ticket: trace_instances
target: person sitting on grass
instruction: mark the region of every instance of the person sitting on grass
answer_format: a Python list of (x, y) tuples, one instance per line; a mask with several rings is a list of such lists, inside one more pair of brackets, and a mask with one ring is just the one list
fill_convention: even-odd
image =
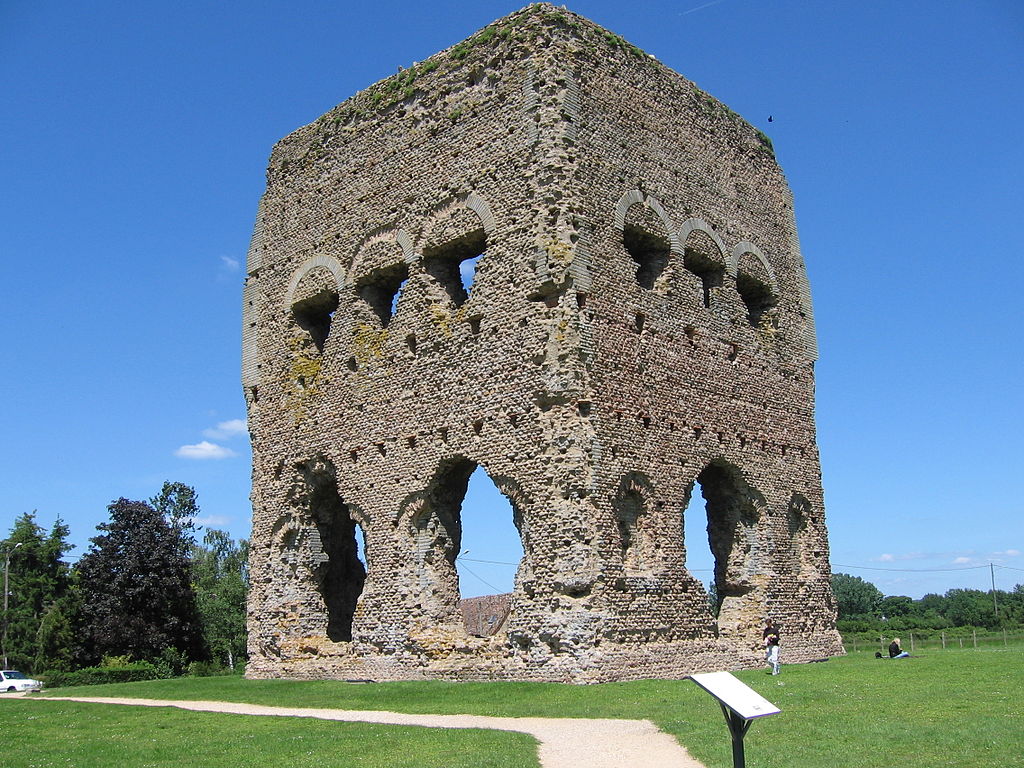
[(900, 648), (900, 638), (894, 638), (890, 644), (888, 650), (889, 654), (889, 658), (895, 659), (896, 658), (906, 658), (910, 656), (910, 654)]

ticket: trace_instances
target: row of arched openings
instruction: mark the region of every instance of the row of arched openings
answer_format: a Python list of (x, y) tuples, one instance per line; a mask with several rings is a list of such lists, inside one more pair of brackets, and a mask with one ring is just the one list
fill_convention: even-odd
[[(287, 302), (297, 325), (308, 333), (315, 346), (322, 352), (338, 303), (342, 284), (351, 287), (353, 313), (386, 329), (395, 313), (404, 288), (417, 272), (426, 276), (431, 291), (439, 298), (445, 296), (456, 309), (468, 300), (477, 264), (487, 250), (487, 237), (493, 229), (493, 218), (485, 202), (474, 194), (441, 209), (418, 257), (405, 230), (383, 231), (369, 237), (356, 255), (347, 281), (339, 262), (324, 256), (313, 257), (296, 273), (288, 290)], [(621, 232), (623, 248), (635, 264), (635, 279), (642, 288), (655, 291), (666, 289), (674, 264), (697, 279), (702, 305), (711, 309), (716, 291), (724, 286), (726, 276), (732, 277), (750, 324), (757, 328), (777, 327), (776, 309), (778, 292), (775, 274), (765, 255), (753, 244), (744, 240), (729, 250), (711, 226), (699, 219), (690, 219), (676, 229), (658, 199), (635, 190), (623, 196), (615, 211), (615, 224)]]
[[(512, 592), (515, 580), (529, 578), (529, 566), (523, 552), (530, 549), (530, 536), (521, 509), (529, 503), (514, 481), (504, 478), (492, 479), (483, 467), (461, 456), (442, 464), (425, 491), (410, 495), (403, 504), (397, 523), (409, 538), (425, 614), (457, 623), (461, 599)], [(687, 571), (706, 586), (710, 612), (717, 617), (725, 604), (740, 603), (751, 588), (751, 575), (765, 565), (756, 558), (758, 522), (765, 508), (764, 500), (731, 464), (711, 462), (693, 482), (681, 521)], [(339, 496), (330, 462), (316, 460), (296, 466), (299, 503), (315, 525), (313, 550), (321, 553), (312, 567), (313, 580), (327, 610), (327, 636), (334, 641), (351, 641), (353, 615), (366, 578), (368, 553), (359, 514)], [(662, 567), (660, 550), (663, 544), (651, 535), (648, 522), (657, 505), (650, 482), (640, 473), (627, 473), (618, 484), (611, 503), (624, 573), (637, 575)], [(810, 506), (802, 496), (794, 495), (787, 511), (788, 552), (772, 554), (774, 567), (800, 569)]]

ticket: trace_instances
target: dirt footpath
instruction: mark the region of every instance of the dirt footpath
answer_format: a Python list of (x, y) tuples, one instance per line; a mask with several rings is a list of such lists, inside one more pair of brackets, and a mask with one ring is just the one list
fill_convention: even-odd
[(96, 697), (49, 697), (34, 695), (29, 699), (157, 707), (174, 707), (194, 711), (263, 716), (290, 716), (331, 720), (462, 729), (473, 728), (521, 732), (534, 736), (539, 741), (538, 754), (542, 768), (706, 768), (696, 760), (670, 735), (660, 731), (652, 722), (646, 720), (515, 718), (468, 715), (431, 715), (388, 712), (276, 707), (229, 702), (164, 700)]

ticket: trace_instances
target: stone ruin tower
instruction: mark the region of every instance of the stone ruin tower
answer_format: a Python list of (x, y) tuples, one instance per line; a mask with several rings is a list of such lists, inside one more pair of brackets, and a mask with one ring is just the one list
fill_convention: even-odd
[[(393, 679), (517, 679), (586, 682), (662, 677), (761, 664), (761, 631), (766, 615), (782, 625), (786, 663), (839, 654), (814, 419), (815, 331), (791, 197), (767, 137), (690, 82), (609, 31), (555, 6), (537, 3), (370, 87), (276, 144), (248, 258), (244, 302), (243, 380), (254, 453), (248, 675), (258, 677)], [(471, 635), (460, 612), (456, 559), (461, 547), (460, 510), (469, 475), (481, 466), (511, 504), (523, 551), (506, 617), (493, 635)], [(716, 615), (703, 585), (689, 571), (681, 515), (696, 492), (706, 499), (708, 543), (715, 558)], [(476, 273), (468, 291), (459, 269), (475, 258)]]

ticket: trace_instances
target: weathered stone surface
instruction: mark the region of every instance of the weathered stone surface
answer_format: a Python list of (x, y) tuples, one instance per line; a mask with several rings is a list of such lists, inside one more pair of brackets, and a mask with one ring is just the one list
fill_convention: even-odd
[[(567, 11), (539, 3), (497, 22), (468, 40), (360, 93), (274, 147), (249, 256), (244, 309), (243, 377), (254, 450), (249, 675), (259, 677), (523, 679), (587, 682), (666, 676), (760, 664), (762, 621), (770, 614), (783, 628), (785, 662), (841, 654), (829, 581), (828, 549), (813, 415), (815, 342), (810, 296), (794, 223), (791, 195), (765, 136), (691, 83), (614, 35)], [(454, 560), (461, 546), (460, 509), (469, 474), (482, 466), (513, 507), (524, 550), (506, 620), (495, 635), (475, 637), (464, 627)], [(687, 571), (682, 514), (692, 492), (704, 493), (721, 609), (715, 617), (702, 584)], [(467, 292), (459, 268), (478, 256), (475, 277)]]

